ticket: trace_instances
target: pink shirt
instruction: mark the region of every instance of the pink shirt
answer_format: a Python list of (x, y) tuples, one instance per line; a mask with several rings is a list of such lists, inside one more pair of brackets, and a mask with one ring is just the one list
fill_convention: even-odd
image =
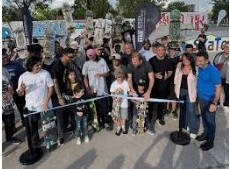
[[(196, 102), (197, 94), (197, 77), (192, 73), (192, 69), (191, 71), (188, 75), (187, 80), (188, 87), (188, 91), (190, 102)], [(181, 63), (182, 62), (178, 63), (175, 74), (174, 79), (174, 90), (177, 98), (179, 98), (180, 92), (181, 83), (182, 77), (183, 71), (182, 73), (181, 67)]]

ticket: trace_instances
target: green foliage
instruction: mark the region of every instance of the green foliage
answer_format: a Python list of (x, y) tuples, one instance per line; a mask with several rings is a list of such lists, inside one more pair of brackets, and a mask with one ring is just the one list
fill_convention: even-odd
[(40, 2), (36, 4), (35, 5), (34, 12), (32, 13), (33, 19), (38, 21), (45, 20), (55, 20), (57, 16), (58, 10), (56, 9), (51, 10), (48, 4), (47, 4)]
[(173, 2), (169, 3), (167, 8), (166, 11), (169, 12), (175, 9), (177, 9), (181, 12), (194, 12), (195, 10), (195, 5), (193, 4), (185, 4), (185, 2)]
[(218, 0), (220, 1), (216, 0), (212, 0), (213, 4), (211, 19), (213, 21), (216, 23), (218, 18), (219, 11), (223, 9), (226, 10), (227, 14), (225, 18), (223, 19), (228, 21), (229, 19), (229, 0)]
[(15, 6), (7, 6), (9, 7), (3, 6), (2, 9), (2, 21), (5, 22), (17, 21), (21, 21), (22, 19), (22, 14), (21, 10), (20, 10)]

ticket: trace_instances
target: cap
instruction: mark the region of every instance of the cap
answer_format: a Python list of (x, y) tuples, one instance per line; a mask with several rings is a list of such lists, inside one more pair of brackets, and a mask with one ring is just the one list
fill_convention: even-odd
[(146, 81), (143, 79), (139, 79), (138, 82), (138, 86), (145, 86), (146, 85)]
[(121, 60), (121, 55), (117, 53), (115, 53), (112, 55), (112, 59)]
[(124, 73), (122, 69), (118, 69), (114, 71), (114, 74), (115, 78), (121, 77), (125, 77)]
[(89, 59), (95, 56), (96, 55), (94, 49), (88, 49), (86, 52), (86, 54)]
[(70, 48), (74, 49), (74, 50), (79, 48), (79, 45), (77, 41), (72, 41), (69, 46)]
[(103, 46), (100, 44), (94, 44), (93, 48), (94, 46), (94, 49), (103, 49)]

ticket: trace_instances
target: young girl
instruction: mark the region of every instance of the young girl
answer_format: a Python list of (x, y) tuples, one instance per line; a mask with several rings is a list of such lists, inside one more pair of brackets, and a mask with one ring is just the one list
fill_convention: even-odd
[[(67, 71), (66, 76), (66, 80), (67, 92), (65, 96), (64, 94), (64, 96), (68, 103), (70, 103), (72, 99), (74, 89), (79, 83), (77, 81), (76, 74), (73, 69), (72, 71), (71, 69)], [(69, 110), (70, 111), (66, 111), (66, 123), (67, 121), (66, 128), (67, 126), (66, 131), (66, 132), (70, 131), (74, 131), (76, 128), (75, 117), (73, 113)], [(68, 126), (69, 125), (71, 126)]]
[[(118, 98), (114, 97), (113, 100), (113, 110), (112, 114), (116, 127), (116, 131), (115, 135), (119, 136), (123, 130), (123, 134), (127, 134), (126, 126), (126, 122), (128, 115), (128, 100), (123, 98)], [(129, 91), (130, 91), (128, 83), (125, 79), (125, 77), (124, 72), (120, 69), (116, 70), (115, 70), (114, 74), (116, 79), (111, 85), (110, 90), (111, 94), (115, 94), (125, 96), (127, 96)]]

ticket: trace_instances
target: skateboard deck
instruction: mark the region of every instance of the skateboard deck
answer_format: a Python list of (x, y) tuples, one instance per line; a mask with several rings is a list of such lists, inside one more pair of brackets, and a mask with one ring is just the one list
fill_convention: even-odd
[(52, 111), (48, 111), (46, 112), (42, 112), (41, 117), (42, 124), (42, 128), (44, 133), (44, 141), (46, 148), (46, 149), (50, 149), (50, 147), (56, 144), (57, 144), (58, 140), (57, 128), (56, 123), (56, 116), (54, 112)]
[(147, 116), (148, 106), (147, 102), (141, 101), (136, 105), (137, 111), (137, 121), (136, 119), (137, 125), (137, 130), (139, 134), (140, 132), (140, 134), (145, 132), (146, 128), (145, 120)]
[(95, 131), (99, 131), (99, 123), (97, 113), (96, 106), (94, 101), (92, 101), (87, 104), (89, 104), (89, 108), (91, 117), (90, 120), (91, 118), (91, 122), (90, 122), (95, 130)]
[(113, 17), (111, 13), (107, 13), (106, 16), (105, 21), (105, 25), (104, 30), (105, 28), (104, 34), (104, 36), (106, 39), (110, 39), (112, 34), (112, 27), (113, 21)]
[(104, 32), (103, 29), (104, 27), (103, 20), (104, 19), (100, 18), (98, 19), (97, 19), (95, 23), (94, 38), (94, 44), (98, 44), (102, 45), (103, 43)]
[[(120, 109), (120, 107), (122, 100), (121, 98), (116, 97), (113, 99), (112, 110), (109, 114), (109, 116), (110, 114), (114, 122), (118, 122), (118, 121), (120, 117), (120, 113), (119, 115)], [(117, 88), (115, 92), (115, 95), (121, 95), (123, 94), (123, 90), (121, 88)]]
[(85, 15), (86, 19), (86, 26), (85, 24), (87, 35), (88, 33), (88, 37), (91, 37), (92, 36), (94, 32), (93, 19), (93, 12), (91, 10), (87, 10)]
[(44, 47), (43, 51), (44, 49), (44, 54), (45, 58), (44, 59), (44, 63), (47, 65), (51, 65), (53, 63), (55, 55), (55, 36), (53, 31), (49, 28), (48, 27), (45, 31), (44, 42)]

